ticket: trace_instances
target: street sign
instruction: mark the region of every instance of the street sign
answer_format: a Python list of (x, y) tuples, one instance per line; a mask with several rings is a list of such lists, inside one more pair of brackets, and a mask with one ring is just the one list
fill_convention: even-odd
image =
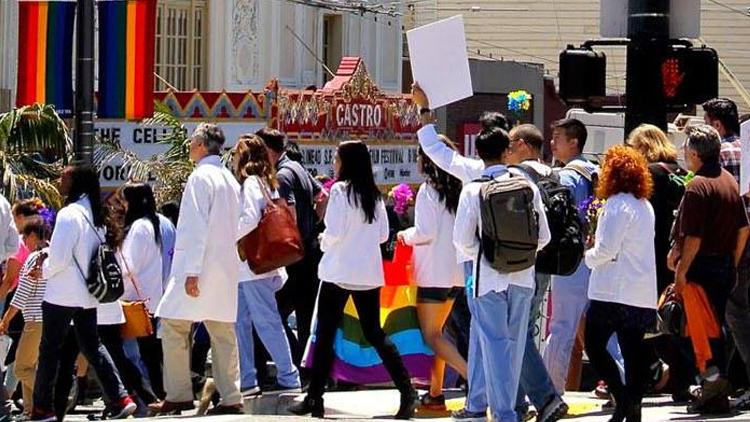
[[(696, 38), (700, 37), (700, 0), (670, 0), (670, 10), (669, 14), (670, 30), (670, 38), (674, 39), (683, 38)], [(628, 38), (628, 0), (601, 0), (600, 5), (600, 36), (607, 38)]]

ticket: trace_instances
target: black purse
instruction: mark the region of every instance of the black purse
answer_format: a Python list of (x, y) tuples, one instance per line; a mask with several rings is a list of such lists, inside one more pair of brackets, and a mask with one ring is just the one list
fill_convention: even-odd
[(660, 297), (657, 315), (657, 331), (667, 335), (681, 336), (685, 334), (686, 317), (683, 303), (674, 291), (674, 283), (666, 288)]

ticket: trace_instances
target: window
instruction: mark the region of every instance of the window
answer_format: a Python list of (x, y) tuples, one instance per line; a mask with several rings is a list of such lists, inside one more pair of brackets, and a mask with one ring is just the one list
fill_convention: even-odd
[(203, 89), (205, 82), (205, 68), (206, 62), (205, 51), (207, 16), (207, 9), (206, 0), (158, 0), (157, 9), (155, 66), (158, 77), (156, 81), (157, 90), (166, 90), (168, 86), (165, 81), (179, 90)]
[[(322, 50), (323, 61), (329, 69), (336, 73), (342, 54), (342, 17), (339, 15), (325, 15), (323, 19), (323, 29)], [(323, 86), (330, 78), (327, 72), (323, 72)]]

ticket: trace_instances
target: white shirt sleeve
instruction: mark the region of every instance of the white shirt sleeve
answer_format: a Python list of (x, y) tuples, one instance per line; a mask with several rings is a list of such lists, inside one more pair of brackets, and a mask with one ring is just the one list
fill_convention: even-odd
[(0, 256), (0, 260), (5, 260), (14, 255), (18, 251), (19, 245), (19, 239), (18, 232), (15, 226), (11, 207), (7, 200), (4, 197), (0, 196), (0, 233), (5, 237), (2, 241), (3, 248), (2, 251), (2, 256)]
[(346, 223), (347, 193), (344, 183), (336, 183), (331, 189), (330, 196), (328, 202), (324, 219), (325, 229), (321, 237), (320, 247), (324, 252), (333, 245), (340, 241), (344, 234)]
[(376, 209), (376, 215), (380, 229), (380, 237), (379, 239), (381, 244), (386, 242), (389, 239), (390, 233), (389, 221), (387, 211), (385, 206), (385, 202), (382, 200), (377, 202)]
[(438, 206), (442, 205), (437, 198), (430, 198), (430, 188), (425, 184), (420, 187), (417, 196), (415, 206), (414, 226), (406, 230), (404, 234), (404, 242), (410, 246), (428, 244), (434, 240), (437, 236), (439, 212)]
[(183, 244), (189, 246), (184, 252), (185, 276), (199, 276), (202, 272), (204, 261), (204, 256), (209, 234), (208, 226), (210, 209), (214, 199), (212, 191), (204, 179), (194, 173), (188, 180), (183, 195), (180, 218), (189, 226), (191, 230), (183, 230), (180, 234), (189, 238)]
[(629, 214), (622, 209), (621, 202), (616, 199), (610, 199), (605, 204), (602, 214), (599, 218), (595, 238), (595, 247), (585, 252), (585, 262), (588, 267), (593, 269), (607, 262), (614, 260), (621, 250), (627, 229)]
[[(80, 235), (79, 224), (82, 217), (78, 217), (73, 214), (77, 212), (69, 207), (65, 207), (58, 213), (54, 230), (49, 243), (49, 254), (48, 258), (43, 265), (43, 276), (48, 280), (55, 275), (63, 271), (70, 265), (76, 265), (73, 260), (74, 247), (78, 241)], [(87, 271), (88, 262), (78, 263), (82, 272)]]
[(239, 240), (240, 239), (257, 228), (262, 216), (262, 210), (258, 205), (263, 203), (263, 195), (258, 177), (252, 176), (244, 182), (241, 194), (241, 205), (238, 231), (237, 235)]
[(478, 256), (480, 244), (476, 234), (480, 221), (478, 199), (474, 193), (473, 186), (467, 185), (462, 191), (459, 201), (453, 235), (453, 239), (454, 245), (459, 253), (465, 256), (474, 257)]
[(437, 166), (460, 180), (465, 184), (481, 177), (484, 167), (484, 163), (480, 160), (473, 159), (465, 157), (453, 150), (440, 140), (433, 124), (428, 124), (418, 130), (417, 134), (420, 145), (425, 153)]
[(538, 189), (534, 189), (534, 197), (533, 199), (534, 207), (538, 217), (538, 229), (539, 233), (538, 238), (538, 246), (537, 250), (543, 249), (551, 240), (551, 234), (548, 223), (541, 196)]

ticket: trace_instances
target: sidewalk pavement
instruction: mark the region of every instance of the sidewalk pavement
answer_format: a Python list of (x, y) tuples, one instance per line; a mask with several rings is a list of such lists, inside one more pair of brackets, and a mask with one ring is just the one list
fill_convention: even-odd
[[(327, 393), (324, 397), (327, 418), (343, 421), (354, 420), (392, 420), (392, 416), (397, 410), (399, 402), (399, 393), (391, 388), (380, 390), (367, 390)], [(200, 417), (188, 418), (194, 420), (209, 420), (213, 422), (257, 421), (262, 422), (280, 420), (284, 421), (301, 420), (315, 421), (317, 419), (289, 416), (285, 409), (293, 401), (302, 399), (302, 395), (274, 394), (266, 394), (261, 398), (246, 400), (246, 413), (255, 412), (251, 415), (234, 416)], [(707, 418), (703, 416), (687, 414), (684, 405), (672, 405), (668, 396), (646, 398), (643, 408), (643, 420), (650, 422), (673, 421), (704, 421), (709, 420), (713, 422), (734, 421), (750, 421), (750, 413), (727, 415)], [(611, 416), (611, 411), (603, 412), (600, 408), (604, 401), (593, 398), (591, 394), (575, 392), (565, 394), (565, 400), (570, 406), (570, 413), (566, 420), (580, 422), (607, 422)], [(433, 412), (426, 414), (417, 414), (415, 419), (424, 421), (445, 422), (450, 421), (449, 411), (437, 414)], [(184, 421), (186, 416), (194, 415), (195, 411), (179, 417), (166, 417), (143, 419), (163, 422)], [(464, 397), (454, 397), (447, 402), (450, 411), (460, 409), (463, 405)], [(65, 418), (69, 421), (88, 421), (86, 414), (76, 414)], [(101, 409), (86, 408), (93, 411)]]

